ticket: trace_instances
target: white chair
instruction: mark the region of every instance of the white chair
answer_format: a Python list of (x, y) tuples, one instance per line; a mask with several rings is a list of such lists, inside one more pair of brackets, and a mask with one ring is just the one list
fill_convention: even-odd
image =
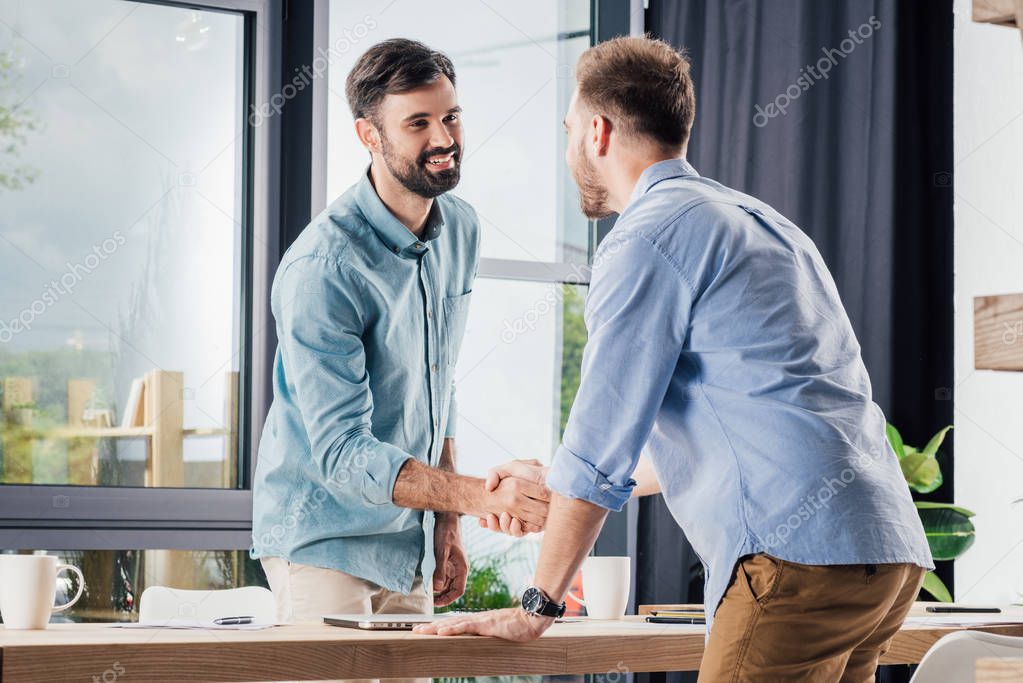
[(922, 659), (910, 683), (974, 683), (976, 662), (979, 658), (1023, 657), (1023, 637), (1017, 637), (994, 634), (978, 631), (958, 631), (943, 637), (935, 643)]
[(220, 590), (193, 590), (177, 589), (161, 586), (149, 586), (142, 594), (139, 604), (139, 624), (154, 626), (213, 626), (216, 619), (236, 617), (251, 617), (251, 625), (271, 625), (276, 623), (276, 605), (271, 591), (263, 587), (253, 586)]

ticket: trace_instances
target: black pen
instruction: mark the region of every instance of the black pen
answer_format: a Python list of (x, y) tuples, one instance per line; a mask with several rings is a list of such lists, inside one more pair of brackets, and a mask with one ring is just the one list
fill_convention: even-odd
[(1002, 609), (995, 607), (977, 607), (955, 606), (948, 605), (948, 606), (937, 605), (925, 607), (927, 612), (934, 613), (943, 613), (947, 614), (960, 613), (1000, 613)]
[(254, 616), (237, 616), (235, 617), (225, 617), (214, 619), (214, 624), (219, 625), (238, 625), (251, 624), (254, 620)]
[(657, 616), (647, 616), (645, 620), (649, 623), (670, 624), (706, 624), (706, 621), (704, 617), (679, 617)]

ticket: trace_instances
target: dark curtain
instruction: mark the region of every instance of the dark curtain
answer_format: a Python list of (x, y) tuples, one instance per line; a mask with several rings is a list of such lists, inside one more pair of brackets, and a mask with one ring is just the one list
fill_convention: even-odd
[[(952, 259), (952, 0), (650, 0), (646, 18), (647, 32), (689, 52), (698, 107), (688, 157), (700, 173), (765, 200), (795, 222), (815, 241), (834, 277), (859, 340), (876, 400), (909, 443), (922, 443), (952, 419), (953, 362)], [(641, 501), (637, 539), (637, 603), (698, 601), (702, 596), (688, 546), (660, 498)], [(950, 443), (942, 466), (947, 480), (936, 499), (951, 500), (953, 491)], [(882, 680), (903, 680), (907, 667), (883, 671)], [(951, 567), (940, 570), (951, 587)], [(675, 673), (668, 680), (687, 680)]]

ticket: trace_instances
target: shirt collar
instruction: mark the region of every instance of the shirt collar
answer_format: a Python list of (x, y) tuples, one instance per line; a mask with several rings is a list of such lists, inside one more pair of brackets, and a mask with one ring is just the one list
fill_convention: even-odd
[(668, 179), (687, 176), (700, 177), (697, 172), (683, 157), (656, 162), (645, 169), (639, 177), (629, 201), (630, 204), (648, 191), (657, 184)]
[(422, 239), (418, 238), (390, 212), (378, 196), (369, 177), (369, 169), (357, 184), (356, 197), (357, 205), (377, 235), (393, 253), (411, 258), (429, 250), (427, 243), (439, 237), (444, 223), (444, 216), (440, 203), (435, 198), (427, 218)]

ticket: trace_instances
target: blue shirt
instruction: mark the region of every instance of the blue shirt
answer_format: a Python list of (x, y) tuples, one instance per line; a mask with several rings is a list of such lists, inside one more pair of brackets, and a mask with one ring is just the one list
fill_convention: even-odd
[(642, 173), (628, 205), (595, 255), (585, 314), (588, 333), (580, 386), (547, 482), (557, 492), (617, 511), (625, 505), (635, 484), (631, 477), (642, 451), (652, 459), (666, 503), (704, 564), (708, 627), (739, 557), (757, 552), (805, 564), (909, 563), (933, 567), (923, 528), (895, 456), (885, 437), (885, 418), (871, 397), (871, 388), (856, 339), (832, 278), (810, 238), (765, 203), (699, 176), (684, 159), (653, 164)]
[(453, 377), (478, 261), (478, 220), (471, 206), (449, 194), (435, 198), (421, 241), (394, 217), (378, 197), (367, 175), (310, 223), (285, 254), (273, 281), (271, 304), (278, 340), (273, 372), (273, 400), (261, 437), (253, 487), (253, 557), (278, 556), (299, 563), (340, 570), (391, 590), (408, 593), (418, 570), (428, 585), (433, 568), (433, 514), (393, 505), (392, 490), (399, 470), (410, 457), (436, 467), (445, 437), (453, 437), (456, 418)]

